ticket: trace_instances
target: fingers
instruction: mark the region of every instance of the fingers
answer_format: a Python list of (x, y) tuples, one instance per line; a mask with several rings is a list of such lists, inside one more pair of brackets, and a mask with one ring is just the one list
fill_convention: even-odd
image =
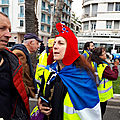
[(43, 106), (41, 102), (41, 98), (39, 98), (38, 101), (38, 106), (41, 112), (42, 113), (46, 115), (50, 115), (52, 110), (52, 108)]
[(41, 107), (41, 109), (40, 109), (42, 113), (44, 113), (46, 115), (50, 115), (52, 110), (52, 108), (46, 107)]
[(115, 66), (118, 66), (119, 64), (119, 60), (117, 58), (114, 63)]

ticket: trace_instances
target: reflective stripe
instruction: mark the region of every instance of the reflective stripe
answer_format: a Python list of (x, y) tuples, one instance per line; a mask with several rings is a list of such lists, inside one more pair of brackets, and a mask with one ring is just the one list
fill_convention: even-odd
[[(109, 82), (109, 80), (107, 79), (105, 79), (105, 83)], [(99, 84), (104, 84), (104, 81), (103, 81)]]
[(73, 107), (69, 107), (65, 105), (64, 106), (64, 112), (68, 114), (72, 114), (76, 113), (75, 109)]
[(41, 84), (41, 81), (36, 79), (35, 80), (37, 83)]
[(47, 66), (43, 65), (38, 65), (38, 67), (44, 67), (45, 68)]
[(105, 90), (101, 90), (101, 92), (99, 89), (98, 93), (103, 93), (108, 92), (111, 88), (112, 90), (112, 86), (110, 87), (109, 88)]

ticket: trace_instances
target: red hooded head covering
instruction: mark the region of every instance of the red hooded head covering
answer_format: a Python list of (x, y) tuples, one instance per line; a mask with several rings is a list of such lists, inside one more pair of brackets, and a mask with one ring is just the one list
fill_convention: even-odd
[[(66, 26), (60, 23), (57, 23), (56, 26), (57, 31), (58, 29), (59, 34), (55, 36), (58, 37), (64, 37), (62, 38), (66, 39), (67, 43), (67, 46), (65, 54), (63, 59), (62, 60), (63, 64), (65, 65), (69, 65), (73, 63), (80, 55), (78, 51), (78, 43), (77, 39), (74, 34), (69, 27)], [(49, 63), (52, 59), (52, 55), (50, 55), (54, 53), (51, 52), (49, 57), (48, 58), (48, 65)]]

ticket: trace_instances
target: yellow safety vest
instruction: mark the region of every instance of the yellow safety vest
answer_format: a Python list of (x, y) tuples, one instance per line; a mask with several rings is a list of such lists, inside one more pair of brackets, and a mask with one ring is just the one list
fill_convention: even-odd
[(98, 87), (97, 87), (99, 95), (100, 101), (100, 102), (104, 102), (113, 97), (113, 90), (112, 85), (112, 81), (109, 80), (105, 78), (102, 78), (103, 73), (107, 65), (108, 66), (107, 64), (106, 64), (99, 64), (97, 68), (97, 70), (99, 78), (101, 81)]
[[(62, 119), (67, 120), (81, 120), (78, 114), (74, 112), (76, 111), (75, 110), (69, 96), (68, 92), (67, 91), (64, 101), (64, 111), (63, 115), (64, 113), (63, 117), (65, 117)], [(45, 95), (46, 82), (47, 83), (48, 82), (48, 78), (50, 74), (50, 72), (46, 69), (45, 68), (44, 74), (45, 82), (44, 86), (43, 95)]]
[(39, 58), (39, 62), (37, 64), (35, 75), (35, 79), (37, 83), (37, 88), (39, 91), (40, 87), (39, 85), (41, 84), (41, 75), (43, 75), (43, 73), (45, 69), (45, 68), (47, 65), (47, 56), (48, 58), (47, 53), (45, 49), (40, 55)]
[(83, 54), (86, 53), (84, 54), (88, 54), (87, 55), (86, 59), (88, 59), (89, 55), (88, 51), (86, 50), (84, 50)]

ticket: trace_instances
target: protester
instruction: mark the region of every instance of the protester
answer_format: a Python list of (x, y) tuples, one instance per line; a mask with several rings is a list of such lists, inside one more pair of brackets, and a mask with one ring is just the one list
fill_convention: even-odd
[[(60, 23), (56, 23), (56, 27), (59, 33), (56, 37), (54, 42), (53, 51), (52, 50), (50, 54), (52, 54), (53, 58), (53, 59), (50, 59), (52, 64), (47, 66), (44, 72), (44, 77), (42, 81), (39, 94), (38, 105), (41, 112), (41, 113), (45, 114), (44, 119), (45, 120), (47, 119), (52, 120), (81, 120), (101, 120), (101, 114), (100, 109), (99, 98), (95, 81), (94, 72), (91, 66), (83, 56), (79, 54), (78, 50), (78, 46), (77, 39), (72, 31), (66, 26)], [(44, 104), (42, 97), (43, 97), (50, 102), (50, 104), (47, 108)], [(52, 63), (53, 62), (52, 60), (54, 59), (56, 62)]]
[(88, 59), (89, 56), (92, 52), (94, 48), (94, 44), (91, 40), (90, 42), (86, 42), (84, 46), (83, 54), (86, 59)]
[(112, 71), (107, 61), (106, 60), (106, 51), (104, 47), (97, 47), (99, 48), (95, 48), (92, 53), (88, 60), (89, 61), (91, 62), (92, 60), (93, 62), (99, 77), (99, 83), (98, 90), (100, 101), (101, 109), (102, 117), (103, 119), (103, 116), (106, 110), (107, 101), (111, 98), (113, 97), (113, 91), (112, 82), (113, 80), (117, 80), (118, 76), (118, 70), (117, 66), (119, 65), (119, 60), (116, 60), (114, 63), (114, 67), (113, 65)]
[(35, 89), (37, 89), (34, 76), (34, 72), (30, 56), (31, 53), (36, 52), (39, 47), (40, 47), (39, 42), (41, 42), (41, 41), (36, 34), (31, 33), (27, 33), (29, 34), (24, 35), (24, 39), (23, 44), (17, 44), (13, 46), (11, 50), (18, 56), (23, 66), (23, 80), (27, 93), (28, 97), (32, 97), (33, 98), (35, 97), (35, 93), (36, 93)]
[(10, 37), (11, 37), (11, 33), (10, 35), (11, 29), (11, 24), (7, 16), (1, 12), (0, 13), (0, 118), (2, 118), (5, 120), (28, 120), (29, 118), (29, 103), (26, 91), (24, 86), (22, 74), (22, 67), (20, 62), (16, 55), (14, 54), (6, 47)]
[(38, 59), (38, 61), (35, 74), (35, 79), (37, 83), (37, 91), (39, 91), (41, 82), (41, 78), (43, 77), (43, 73), (45, 69), (45, 68), (47, 65), (47, 59), (50, 52), (53, 46), (54, 40), (54, 38), (50, 38), (52, 39), (48, 39), (48, 43), (45, 50), (41, 53)]

